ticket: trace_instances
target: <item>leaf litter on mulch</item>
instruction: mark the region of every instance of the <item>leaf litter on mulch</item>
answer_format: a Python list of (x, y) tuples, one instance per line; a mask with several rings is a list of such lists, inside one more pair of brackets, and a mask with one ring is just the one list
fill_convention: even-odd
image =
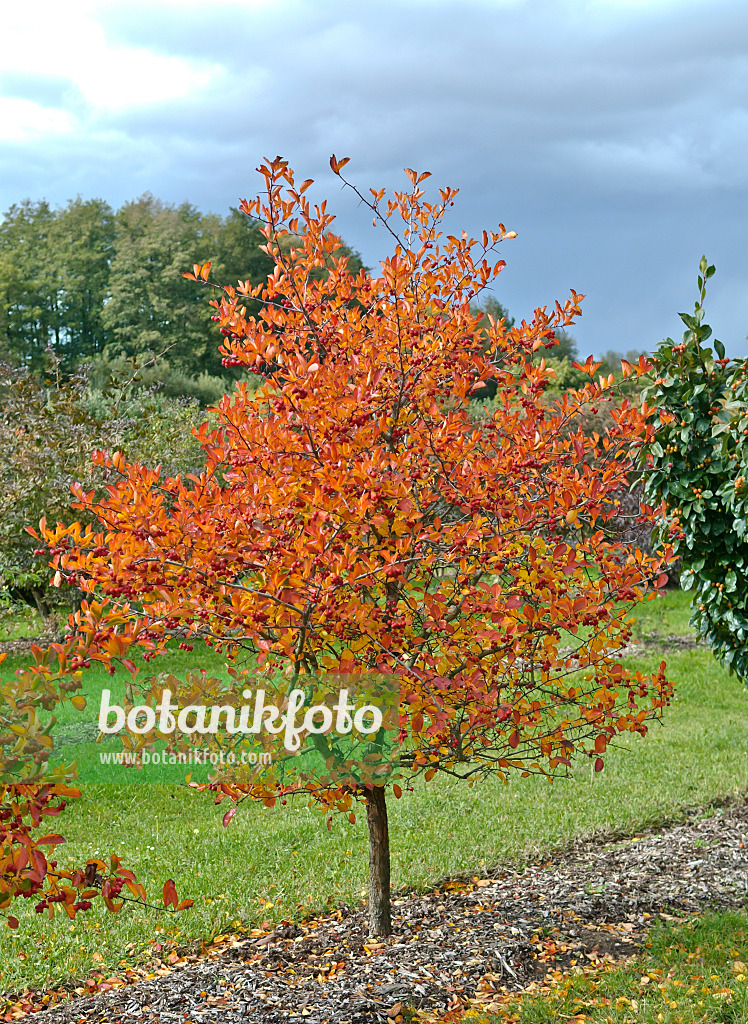
[[(634, 955), (655, 918), (673, 920), (703, 912), (708, 907), (738, 908), (748, 906), (748, 805), (725, 806), (708, 818), (695, 813), (684, 823), (622, 839), (589, 841), (521, 872), (502, 871), (498, 876), (449, 881), (427, 894), (404, 894), (394, 900), (394, 936), (374, 942), (366, 933), (365, 909), (342, 907), (328, 916), (283, 924), (271, 933), (221, 936), (199, 950), (183, 948), (154, 963), (149, 972), (90, 980), (95, 993), (78, 995), (45, 1009), (41, 993), (8, 1000), (3, 1011), (7, 1021), (33, 1011), (35, 1024), (140, 1024), (155, 1021), (201, 1024), (272, 1023), (297, 1018), (313, 1024), (367, 1024), (376, 1020), (395, 1024), (410, 1012), (437, 1020), (450, 1011), (496, 1008), (511, 993), (541, 988), (545, 980), (560, 971), (598, 968)], [(47, 1006), (64, 993), (47, 993)]]

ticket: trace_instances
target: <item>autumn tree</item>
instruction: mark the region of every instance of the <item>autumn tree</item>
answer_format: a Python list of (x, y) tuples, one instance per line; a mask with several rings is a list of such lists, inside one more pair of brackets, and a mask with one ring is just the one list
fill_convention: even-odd
[[(277, 367), (254, 396), (241, 383), (219, 403), (216, 422), (198, 429), (207, 470), (192, 477), (172, 477), (116, 454), (101, 455), (113, 478), (104, 501), (79, 489), (76, 506), (97, 521), (89, 528), (45, 527), (54, 572), (84, 590), (88, 599), (70, 625), (79, 667), (95, 660), (112, 665), (135, 645), (157, 658), (171, 638), (213, 646), (235, 664), (248, 655), (254, 673), (282, 696), (303, 677), (396, 678), (399, 688), (400, 781), (386, 781), (398, 798), (414, 777), (446, 773), (472, 783), (490, 772), (506, 782), (512, 774), (566, 775), (580, 756), (602, 770), (606, 751), (623, 732), (644, 733), (670, 699), (664, 664), (650, 677), (623, 668), (620, 653), (631, 637), (626, 611), (662, 586), (661, 561), (610, 541), (605, 532), (647, 431), (646, 409), (616, 399), (611, 376), (595, 379), (595, 363), (586, 363), (587, 384), (549, 404), (544, 395), (550, 376), (543, 356), (579, 312), (579, 295), (516, 326), (489, 320), (471, 306), (505, 266), (495, 249), (514, 234), (501, 225), (477, 238), (442, 235), (440, 225), (457, 192), (447, 187), (427, 201), (422, 185), (428, 175), (406, 171), (411, 187), (386, 199), (384, 189), (358, 195), (391, 238), (393, 250), (376, 274), (352, 270), (348, 258), (332, 256), (339, 247), (325, 203), (313, 209), (286, 162), (279, 158), (260, 167), (264, 193), (240, 209), (260, 224), (273, 271), (261, 285), (226, 286), (213, 301), (227, 367)], [(274, 799), (296, 791), (350, 815), (363, 802), (370, 835), (369, 929), (377, 935), (391, 931), (387, 808), (384, 783), (289, 787), (270, 772), (251, 778), (224, 776), (213, 782), (217, 800)], [(478, 425), (469, 414), (470, 395), (492, 376), (497, 383), (493, 414)], [(611, 405), (610, 426), (602, 437), (574, 428), (588, 406)], [(229, 679), (204, 682), (215, 703), (229, 702), (248, 677), (233, 667)], [(194, 705), (201, 678), (194, 674), (184, 683), (170, 682), (180, 706)], [(159, 675), (139, 683), (145, 699), (155, 701), (165, 686)], [(190, 277), (204, 282), (211, 268), (199, 264)], [(141, 747), (156, 737), (136, 735), (128, 740)], [(345, 162), (332, 158), (332, 170), (341, 177)]]

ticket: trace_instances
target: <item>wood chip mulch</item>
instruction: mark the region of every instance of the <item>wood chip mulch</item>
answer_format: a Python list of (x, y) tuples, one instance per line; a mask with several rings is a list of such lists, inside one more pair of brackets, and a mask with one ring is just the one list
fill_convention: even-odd
[(0, 653), (11, 655), (28, 653), (33, 645), (44, 647), (53, 642), (59, 640), (59, 635), (50, 633), (31, 637), (20, 637), (13, 639), (0, 639)]
[(748, 908), (748, 805), (725, 806), (706, 818), (695, 813), (684, 823), (623, 839), (588, 842), (524, 871), (446, 883), (429, 894), (406, 894), (395, 900), (394, 936), (384, 941), (368, 940), (363, 909), (342, 907), (328, 917), (283, 925), (268, 935), (223, 937), (199, 954), (186, 952), (177, 965), (155, 964), (150, 974), (137, 983), (70, 1000), (34, 1014), (34, 1024), (148, 1024), (155, 1021), (179, 1024), (271, 1024), (292, 1019), (317, 1024), (394, 1024), (408, 1008), (439, 1017), (460, 1007), (487, 1008), (507, 993), (540, 983), (549, 971), (602, 964), (634, 955), (649, 926), (659, 917), (668, 920), (701, 913), (708, 907)]

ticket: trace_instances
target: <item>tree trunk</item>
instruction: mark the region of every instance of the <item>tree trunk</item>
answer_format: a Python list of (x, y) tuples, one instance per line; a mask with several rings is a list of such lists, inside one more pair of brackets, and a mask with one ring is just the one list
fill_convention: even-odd
[(52, 611), (44, 596), (43, 591), (39, 588), (34, 586), (24, 587), (12, 587), (8, 587), (8, 592), (14, 600), (19, 600), (33, 609), (37, 610), (42, 620), (45, 629), (52, 615)]
[(42, 619), (45, 630), (48, 626), (52, 615), (52, 610), (45, 598), (43, 591), (37, 587), (32, 587), (31, 591), (35, 605)]
[(376, 936), (387, 936), (392, 934), (390, 880), (390, 856), (387, 812), (384, 787), (373, 787), (366, 790), (367, 821), (369, 836), (369, 903), (368, 914), (370, 934)]

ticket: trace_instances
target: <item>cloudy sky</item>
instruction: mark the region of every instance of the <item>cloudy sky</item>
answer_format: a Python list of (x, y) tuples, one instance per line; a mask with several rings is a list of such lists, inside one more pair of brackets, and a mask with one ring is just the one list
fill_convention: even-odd
[(27, 0), (3, 8), (0, 56), (0, 209), (27, 197), (62, 204), (72, 196), (103, 197), (115, 206), (148, 190), (168, 202), (188, 200), (204, 210), (222, 212), (259, 189), (255, 168), (265, 156), (283, 155), (339, 213), (338, 231), (372, 266), (388, 252), (387, 237), (339, 186), (328, 167), (330, 153), (352, 157), (346, 172), (360, 187), (401, 187), (403, 166), (432, 171), (434, 184), (461, 188), (451, 226), (478, 232), (502, 222), (519, 236), (502, 247), (508, 266), (496, 284), (496, 295), (518, 319), (574, 289), (587, 295), (576, 335), (583, 353), (653, 347), (665, 335), (681, 332), (677, 312), (692, 310), (698, 261), (703, 251), (718, 268), (708, 298), (707, 318), (732, 355), (748, 355), (748, 4), (743, 0), (370, 0), (198, 0)]

